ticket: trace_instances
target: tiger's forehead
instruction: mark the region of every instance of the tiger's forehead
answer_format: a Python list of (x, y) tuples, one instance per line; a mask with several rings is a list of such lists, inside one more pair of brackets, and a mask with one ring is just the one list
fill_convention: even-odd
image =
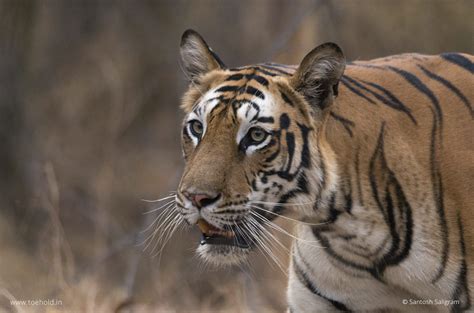
[(236, 94), (233, 96), (227, 98), (222, 95), (221, 89), (227, 87), (224, 85), (220, 85), (208, 91), (204, 96), (195, 106), (191, 112), (203, 119), (211, 115), (219, 108), (228, 111), (231, 116), (241, 121), (247, 120), (250, 121), (256, 121), (266, 116), (267, 117), (272, 115), (278, 111), (273, 95), (267, 91), (259, 91), (259, 96), (249, 94), (249, 95)]
[(272, 73), (251, 68), (243, 68), (238, 71), (234, 70), (225, 71), (226, 75), (222, 78), (218, 84), (209, 90), (197, 101), (192, 109), (192, 115), (204, 120), (208, 116), (212, 115), (217, 108), (221, 108), (227, 110), (231, 116), (239, 121), (269, 123), (275, 113), (279, 110), (276, 98), (272, 91), (272, 86), (271, 77), (276, 75)]

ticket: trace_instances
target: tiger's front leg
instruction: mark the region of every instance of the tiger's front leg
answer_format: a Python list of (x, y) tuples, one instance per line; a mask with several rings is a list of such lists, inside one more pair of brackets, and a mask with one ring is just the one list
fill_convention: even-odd
[(407, 291), (382, 282), (369, 275), (346, 268), (334, 262), (322, 247), (309, 247), (303, 243), (295, 243), (292, 250), (292, 257), (289, 272), (289, 281), (287, 293), (288, 303), (288, 312), (297, 313), (342, 312), (368, 312), (372, 313), (383, 312), (435, 312), (433, 308), (442, 313), (445, 307), (413, 306), (404, 304), (405, 299), (415, 299), (416, 296)]
[(314, 313), (333, 312), (346, 312), (350, 310), (342, 303), (327, 297), (323, 294), (319, 286), (317, 286), (308, 273), (301, 266), (297, 261), (298, 257), (295, 256), (292, 260), (289, 271), (289, 277), (287, 294), (288, 300), (288, 313), (301, 313), (310, 312)]
[(302, 313), (309, 312), (316, 313), (349, 311), (345, 306), (337, 302), (324, 297), (316, 287), (310, 282), (308, 277), (301, 275), (303, 273), (297, 273), (292, 265), (290, 269), (289, 278), (289, 287), (287, 292), (288, 302), (288, 313)]
[[(287, 313), (315, 313), (346, 312), (386, 313), (393, 312), (411, 312), (415, 313), (432, 312), (429, 308), (424, 308), (419, 306), (411, 307), (403, 304), (403, 300), (396, 293), (392, 300), (387, 302), (400, 302), (400, 309), (392, 308), (376, 308), (378, 303), (383, 306), (384, 300), (377, 299), (376, 292), (374, 294), (374, 299), (364, 305), (355, 307), (352, 303), (351, 297), (361, 292), (370, 296), (371, 290), (360, 289), (355, 290), (353, 294), (345, 294), (344, 290), (338, 295), (337, 300), (329, 298), (326, 294), (327, 290), (324, 290), (324, 286), (316, 286), (315, 282), (310, 280), (308, 276), (298, 272), (299, 270), (292, 265), (290, 270), (289, 279), (289, 285), (287, 293), (288, 301), (288, 306)], [(331, 276), (331, 270), (325, 272)], [(350, 277), (347, 277), (348, 283), (352, 285), (349, 281)]]

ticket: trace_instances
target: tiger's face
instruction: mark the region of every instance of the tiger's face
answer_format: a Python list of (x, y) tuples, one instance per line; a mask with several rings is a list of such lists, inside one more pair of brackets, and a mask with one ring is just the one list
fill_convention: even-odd
[[(177, 206), (186, 223), (199, 226), (202, 236), (197, 251), (206, 261), (217, 264), (235, 264), (243, 261), (251, 250), (261, 243), (262, 237), (271, 236), (265, 227), (266, 223), (287, 210), (292, 203), (302, 215), (311, 215), (318, 194), (321, 190), (322, 168), (318, 168), (319, 149), (316, 144), (324, 121), (325, 107), (332, 98), (337, 85), (327, 72), (336, 68), (330, 62), (341, 64), (342, 53), (337, 47), (331, 45), (307, 59), (303, 60), (304, 70), (273, 65), (258, 65), (228, 70), (199, 35), (191, 30), (183, 35), (181, 50), (185, 71), (193, 83), (183, 99), (183, 107), (186, 114), (182, 128), (182, 147), (186, 164), (176, 196)], [(311, 69), (317, 57), (322, 61), (317, 69)], [(308, 100), (317, 102), (319, 106), (311, 106)]]

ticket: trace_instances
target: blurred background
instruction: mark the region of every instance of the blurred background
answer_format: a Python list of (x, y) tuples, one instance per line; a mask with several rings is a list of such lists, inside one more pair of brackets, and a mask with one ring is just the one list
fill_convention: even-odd
[[(176, 188), (183, 166), (180, 149), (180, 125), (183, 115), (179, 109), (180, 97), (188, 85), (178, 63), (180, 35), (187, 27), (198, 30), (229, 67), (266, 61), (297, 64), (315, 45), (331, 40), (342, 46), (349, 60), (371, 58), (404, 52), (434, 54), (447, 51), (474, 52), (474, 0), (368, 0), (364, 1), (292, 0), (109, 1), (40, 1), (0, 0), (0, 312), (284, 312), (286, 276), (276, 265), (257, 254), (252, 257), (252, 266), (232, 269), (215, 269), (204, 265), (193, 255), (200, 236), (196, 230), (181, 231), (172, 237), (160, 258), (152, 249), (143, 250), (147, 233), (143, 231), (160, 212), (144, 213), (160, 205), (139, 200), (163, 198)], [(11, 300), (60, 300), (60, 305), (12, 305)], [(284, 265), (288, 261), (283, 249), (277, 256)], [(287, 246), (290, 242), (287, 235), (278, 235)], [(292, 223), (280, 224), (290, 232)]]

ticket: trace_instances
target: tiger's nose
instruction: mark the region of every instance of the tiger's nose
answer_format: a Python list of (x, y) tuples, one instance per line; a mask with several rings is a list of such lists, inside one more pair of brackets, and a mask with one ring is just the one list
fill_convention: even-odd
[(184, 193), (184, 194), (193, 204), (195, 206), (199, 209), (212, 204), (216, 202), (220, 199), (221, 195), (222, 194), (218, 194), (215, 196), (202, 193)]

